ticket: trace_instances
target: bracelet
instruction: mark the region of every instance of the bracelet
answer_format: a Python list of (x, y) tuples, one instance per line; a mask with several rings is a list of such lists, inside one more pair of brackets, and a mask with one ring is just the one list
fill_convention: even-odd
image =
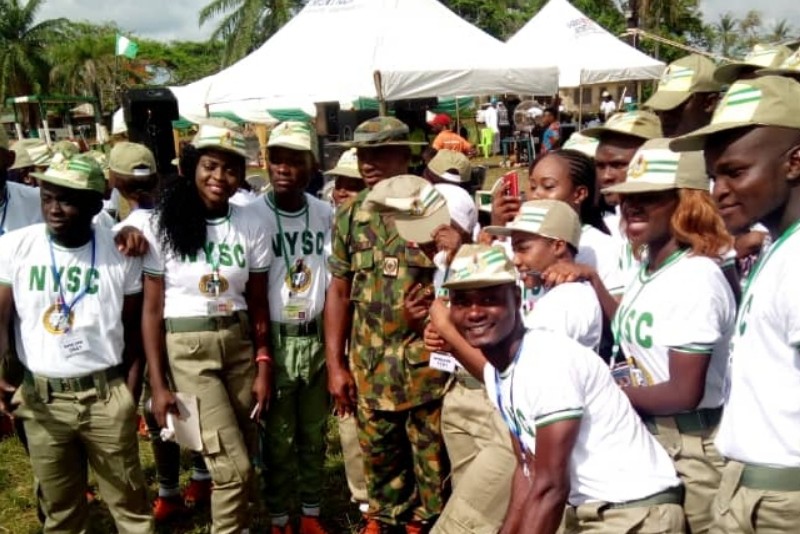
[(273, 361), (271, 357), (267, 354), (260, 354), (256, 356), (255, 361), (257, 363), (265, 363), (272, 364)]

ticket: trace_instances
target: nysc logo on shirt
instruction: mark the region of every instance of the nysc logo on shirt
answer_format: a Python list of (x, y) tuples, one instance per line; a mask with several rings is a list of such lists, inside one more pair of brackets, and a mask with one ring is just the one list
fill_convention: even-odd
[[(98, 283), (100, 276), (98, 269), (91, 268), (85, 270), (77, 266), (72, 266), (65, 270), (63, 267), (59, 269), (58, 274), (65, 291), (72, 293), (76, 293), (85, 287), (87, 295), (93, 295), (97, 293), (99, 289)], [(48, 284), (48, 280), (52, 278), (52, 270), (47, 266), (41, 265), (39, 266), (31, 266), (29, 274), (29, 291), (35, 291), (39, 292), (50, 291), (57, 291), (55, 281), (51, 280)]]

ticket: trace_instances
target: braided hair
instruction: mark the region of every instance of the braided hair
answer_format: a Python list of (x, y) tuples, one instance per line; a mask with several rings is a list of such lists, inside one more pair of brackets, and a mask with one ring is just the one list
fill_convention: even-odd
[(550, 152), (535, 160), (530, 167), (529, 171), (530, 175), (540, 162), (549, 157), (558, 157), (567, 163), (569, 168), (569, 176), (575, 187), (584, 186), (587, 190), (588, 194), (580, 206), (579, 215), (582, 224), (588, 224), (606, 234), (611, 234), (604, 221), (602, 208), (596, 202), (597, 191), (596, 180), (596, 172), (593, 159), (579, 151), (571, 149), (559, 149)]

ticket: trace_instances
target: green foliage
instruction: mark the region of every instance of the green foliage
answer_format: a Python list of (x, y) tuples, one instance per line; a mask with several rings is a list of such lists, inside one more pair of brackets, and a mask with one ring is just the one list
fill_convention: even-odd
[(800, 32), (785, 19), (774, 21), (770, 27), (764, 27), (761, 13), (756, 10), (749, 10), (742, 18), (738, 18), (731, 12), (722, 13), (716, 22), (710, 25), (712, 36), (710, 48), (727, 58), (743, 57), (756, 43), (769, 44), (784, 44), (798, 39)]
[(0, 0), (0, 102), (4, 102), (7, 97), (22, 95), (44, 90), (48, 87), (48, 76), (49, 66), (46, 56), (47, 43), (55, 41), (60, 34), (66, 19), (53, 19), (35, 23), (37, 13), (45, 0), (28, 0), (24, 5), (18, 0)]
[(222, 16), (211, 36), (210, 40), (221, 40), (224, 44), (223, 65), (230, 65), (256, 49), (281, 28), (302, 6), (301, 0), (212, 0), (199, 12), (199, 23), (202, 25)]
[(219, 41), (196, 42), (186, 41), (174, 41), (166, 45), (160, 56), (170, 74), (169, 85), (183, 85), (200, 79), (213, 74), (219, 71), (223, 62), (224, 45)]

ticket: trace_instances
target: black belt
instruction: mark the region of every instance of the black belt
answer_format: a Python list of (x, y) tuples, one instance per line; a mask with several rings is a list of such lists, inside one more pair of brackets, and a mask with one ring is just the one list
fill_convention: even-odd
[(682, 505), (683, 502), (684, 490), (683, 486), (676, 486), (667, 489), (645, 498), (636, 500), (618, 503), (610, 503), (605, 508), (612, 509), (621, 509), (645, 507), (655, 506), (665, 504), (673, 504)]
[[(684, 433), (697, 432), (714, 428), (719, 425), (722, 414), (722, 407), (717, 408), (703, 409), (690, 412), (675, 414), (671, 416), (662, 416), (674, 419), (677, 428), (680, 433)], [(653, 435), (658, 435), (657, 420), (662, 417), (642, 417), (643, 421)]]
[(273, 327), (277, 325), (278, 332), (281, 336), (288, 337), (296, 337), (317, 336), (320, 330), (318, 325), (318, 321), (314, 320), (306, 323), (300, 323), (296, 324), (288, 323), (273, 323)]
[(24, 374), (24, 381), (31, 386), (35, 386), (36, 380), (41, 380), (46, 381), (48, 387), (51, 392), (58, 393), (75, 393), (84, 392), (96, 388), (99, 381), (105, 379), (106, 383), (119, 378), (123, 379), (127, 376), (123, 365), (119, 365), (92, 374), (79, 377), (67, 378), (49, 378), (34, 374), (26, 370)]
[(210, 332), (223, 330), (241, 322), (241, 315), (247, 312), (234, 312), (232, 315), (215, 317), (191, 317), (169, 318), (165, 318), (165, 328), (168, 333)]

